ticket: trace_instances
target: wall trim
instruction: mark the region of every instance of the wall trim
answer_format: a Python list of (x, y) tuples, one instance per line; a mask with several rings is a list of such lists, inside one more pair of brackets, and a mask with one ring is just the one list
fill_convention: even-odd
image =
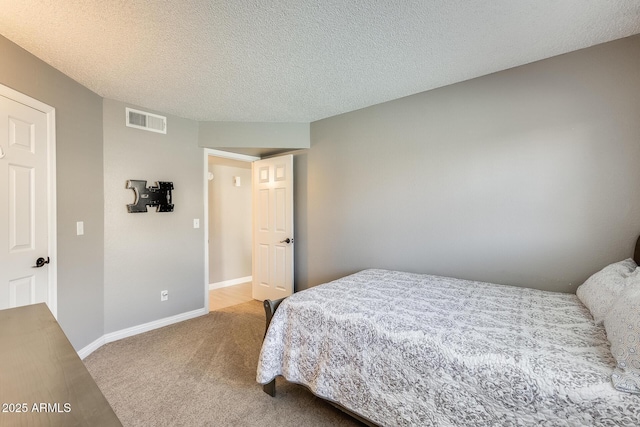
[(203, 211), (204, 233), (203, 239), (204, 259), (204, 293), (203, 298), (204, 304), (204, 308), (208, 310), (210, 309), (209, 293), (209, 281), (210, 277), (209, 264), (209, 201), (208, 192), (209, 194), (208, 172), (208, 161), (209, 157), (207, 149), (204, 149), (203, 183), (204, 213)]
[(252, 276), (244, 276), (246, 277), (241, 277), (239, 278), (222, 281), (209, 284), (209, 290), (212, 290), (240, 284), (248, 282), (252, 282), (253, 279)]
[(77, 352), (80, 358), (83, 359), (105, 344), (163, 327), (208, 314), (209, 310), (205, 308), (201, 308), (195, 310), (168, 317), (128, 328), (106, 334), (91, 343)]
[(94, 341), (77, 352), (79, 357), (82, 359), (84, 359), (92, 353), (98, 349), (106, 343), (104, 335)]

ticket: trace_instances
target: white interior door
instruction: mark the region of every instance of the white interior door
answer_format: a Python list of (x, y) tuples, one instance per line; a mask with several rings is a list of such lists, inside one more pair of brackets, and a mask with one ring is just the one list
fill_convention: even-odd
[(294, 289), (293, 282), (293, 160), (293, 155), (287, 155), (255, 161), (252, 165), (253, 180), (254, 240), (253, 263), (253, 298), (259, 300), (283, 298), (292, 294)]
[[(47, 114), (9, 98), (0, 95), (0, 309), (44, 302), (48, 304), (52, 312), (56, 315), (54, 284), (50, 282), (49, 247), (49, 198), (50, 193), (49, 176), (50, 123)], [(42, 258), (41, 263), (37, 262), (38, 258)], [(42, 264), (38, 269), (35, 264)]]

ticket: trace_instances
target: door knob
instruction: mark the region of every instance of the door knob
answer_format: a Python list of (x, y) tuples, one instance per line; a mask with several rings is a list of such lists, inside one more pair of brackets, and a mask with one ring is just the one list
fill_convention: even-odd
[(287, 238), (284, 240), (280, 241), (280, 243), (285, 243), (290, 244), (288, 243), (293, 243), (293, 239)]
[(5, 156), (5, 154), (1, 146), (0, 149), (0, 159), (4, 158)]
[(44, 266), (46, 264), (50, 263), (50, 260), (48, 256), (46, 260), (45, 259), (41, 257), (36, 260), (36, 265), (32, 267), (35, 268), (40, 268)]

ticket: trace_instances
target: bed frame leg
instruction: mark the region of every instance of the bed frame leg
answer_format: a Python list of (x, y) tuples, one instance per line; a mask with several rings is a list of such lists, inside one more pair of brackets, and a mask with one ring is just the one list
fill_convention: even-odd
[(276, 385), (276, 381), (274, 378), (272, 381), (264, 385), (263, 386), (263, 391), (268, 394), (272, 397), (275, 397), (276, 392), (275, 383)]
[[(272, 301), (270, 300), (264, 300), (263, 305), (265, 310), (266, 318), (265, 337), (274, 314), (276, 310), (284, 298)], [(275, 377), (272, 381), (264, 385), (263, 386), (263, 391), (273, 397), (275, 397), (276, 391), (275, 387), (276, 383)]]

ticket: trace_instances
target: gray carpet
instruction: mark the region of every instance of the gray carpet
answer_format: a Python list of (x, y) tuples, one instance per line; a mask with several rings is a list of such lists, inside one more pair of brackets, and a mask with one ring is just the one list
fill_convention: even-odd
[(255, 381), (257, 361), (264, 332), (264, 313), (261, 303), (253, 301), (211, 313), (207, 315), (105, 345), (83, 360), (87, 367), (124, 426), (327, 426), (362, 426), (358, 422), (312, 394), (304, 387), (278, 379), (276, 398), (269, 397)]

